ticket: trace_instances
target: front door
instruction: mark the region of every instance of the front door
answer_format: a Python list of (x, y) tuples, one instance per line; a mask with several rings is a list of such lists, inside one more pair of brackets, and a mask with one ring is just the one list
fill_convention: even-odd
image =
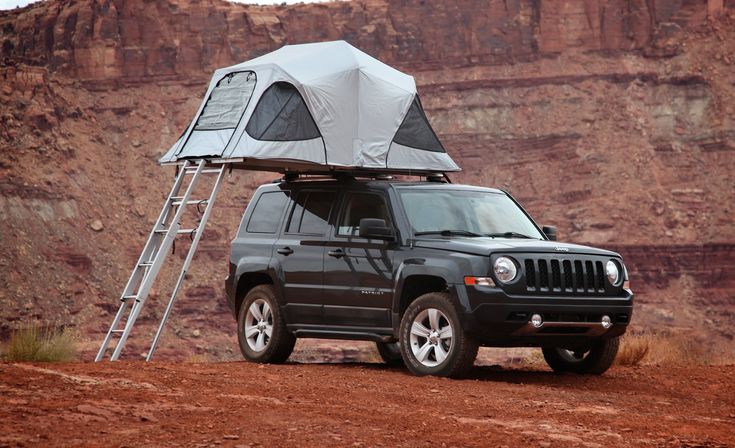
[(391, 329), (391, 307), (393, 295), (393, 244), (382, 240), (369, 240), (358, 236), (360, 219), (373, 218), (384, 219), (389, 226), (393, 226), (393, 221), (385, 197), (380, 193), (347, 192), (344, 198), (340, 212), (337, 216), (336, 231), (326, 248), (324, 260), (324, 312), (328, 323), (347, 326)]
[(281, 237), (274, 246), (274, 255), (280, 263), (283, 273), (284, 283), (283, 287), (285, 303), (284, 307), (289, 324), (323, 324), (323, 302), (322, 298), (324, 259), (325, 246), (328, 240), (329, 218), (336, 201), (337, 195), (336, 191), (302, 190), (296, 194)]

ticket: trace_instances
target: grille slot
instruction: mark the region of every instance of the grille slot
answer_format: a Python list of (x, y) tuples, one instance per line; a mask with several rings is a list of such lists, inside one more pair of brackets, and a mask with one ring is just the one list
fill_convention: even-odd
[(534, 265), (534, 261), (530, 259), (525, 259), (525, 272), (527, 283), (527, 287), (536, 289), (536, 270)]
[(564, 273), (564, 291), (574, 291), (574, 283), (571, 264), (571, 261), (567, 260), (563, 260), (562, 264)]
[(574, 260), (576, 283), (574, 287), (574, 291), (584, 291), (584, 272), (582, 268), (582, 261), (578, 260)]
[(560, 271), (559, 260), (551, 260), (551, 264), (552, 278), (551, 288), (556, 291), (561, 291), (561, 276)]
[(593, 290), (595, 283), (595, 278), (593, 265), (592, 261), (587, 260), (584, 264), (585, 264), (586, 273), (585, 284), (585, 290)]
[(602, 261), (598, 257), (580, 256), (578, 260), (573, 254), (569, 259), (538, 256), (539, 257), (530, 256), (522, 259), (522, 264), (524, 268), (525, 282), (525, 291), (532, 293), (542, 292), (547, 293), (571, 293), (589, 295), (601, 295), (610, 294), (614, 292), (605, 290), (607, 285)]
[(539, 272), (539, 288), (542, 290), (548, 290), (549, 286), (549, 281), (548, 272), (547, 261), (543, 259), (538, 260)]

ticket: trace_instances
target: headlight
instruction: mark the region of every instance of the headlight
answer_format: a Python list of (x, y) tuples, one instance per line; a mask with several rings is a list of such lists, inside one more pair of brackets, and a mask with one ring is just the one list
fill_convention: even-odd
[(507, 283), (511, 281), (516, 277), (517, 273), (517, 269), (515, 264), (510, 258), (506, 257), (499, 257), (494, 264), (494, 272), (497, 279), (503, 283)]
[(606, 265), (606, 270), (605, 268), (607, 278), (610, 283), (615, 286), (619, 283), (620, 277), (620, 272), (617, 265), (613, 260), (609, 260)]

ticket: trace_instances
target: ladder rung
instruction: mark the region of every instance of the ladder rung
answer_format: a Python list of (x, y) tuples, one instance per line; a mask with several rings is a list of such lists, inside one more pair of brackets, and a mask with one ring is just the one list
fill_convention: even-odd
[[(177, 231), (177, 234), (189, 234), (194, 233), (198, 230), (196, 229), (181, 229)], [(156, 229), (158, 230), (154, 230), (154, 232), (160, 234), (164, 234), (168, 233), (169, 229)]]
[(146, 262), (142, 262), (137, 266), (145, 267), (149, 267), (153, 265), (153, 262), (149, 261), (144, 261)]
[(113, 330), (110, 332), (115, 333), (122, 333), (125, 331), (123, 330)]
[[(206, 198), (201, 200), (190, 200), (186, 202), (186, 205), (191, 205), (206, 204), (209, 202)], [(172, 202), (172, 205), (177, 206), (183, 205), (183, 201), (179, 200)]]
[(122, 298), (123, 302), (125, 300), (133, 299), (137, 299), (137, 295), (126, 295), (128, 296), (123, 296)]
[[(200, 171), (200, 174), (212, 174), (216, 173), (218, 174), (223, 170), (220, 168), (216, 168), (214, 169), (204, 169)], [(185, 170), (186, 174), (195, 174), (197, 170), (196, 166), (191, 168), (186, 168)]]

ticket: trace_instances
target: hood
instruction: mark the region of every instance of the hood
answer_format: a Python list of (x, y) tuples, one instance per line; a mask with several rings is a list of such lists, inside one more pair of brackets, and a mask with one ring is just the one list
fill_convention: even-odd
[(621, 258), (619, 254), (607, 250), (581, 245), (552, 241), (510, 238), (470, 237), (440, 237), (432, 238), (420, 237), (413, 241), (415, 247), (425, 248), (480, 255), (488, 255), (499, 252), (506, 253), (542, 253), (577, 254), (609, 256)]

